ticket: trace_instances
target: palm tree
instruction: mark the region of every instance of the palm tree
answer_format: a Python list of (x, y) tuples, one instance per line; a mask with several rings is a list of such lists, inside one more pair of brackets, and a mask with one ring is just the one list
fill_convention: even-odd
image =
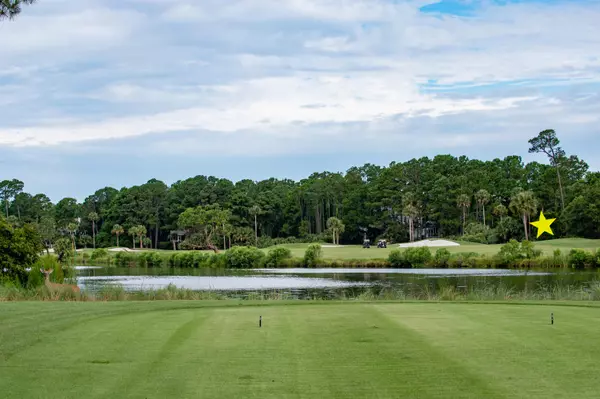
[(142, 225), (138, 225), (137, 227), (137, 231), (140, 245), (140, 249), (142, 249), (145, 240), (144, 239), (147, 233), (147, 231), (146, 227)]
[(32, 4), (36, 2), (36, 0), (0, 0), (0, 20), (5, 18), (12, 19), (21, 12), (21, 4)]
[(412, 203), (408, 203), (404, 206), (403, 210), (403, 214), (408, 217), (409, 223), (409, 239), (411, 243), (412, 241), (413, 243), (415, 234), (414, 233), (414, 220), (418, 215), (418, 208), (414, 205)]
[(511, 199), (510, 207), (513, 212), (517, 213), (522, 215), (523, 222), (526, 241), (530, 239), (529, 238), (528, 221), (531, 215), (537, 211), (538, 202), (534, 195), (533, 191), (522, 191), (517, 194)]
[(485, 206), (490, 200), (490, 194), (487, 190), (483, 189), (481, 190), (480, 190), (475, 194), (475, 198), (477, 202), (478, 206), (482, 208), (483, 220), (483, 224), (485, 225), (486, 223)]
[(124, 233), (124, 229), (121, 225), (117, 224), (115, 224), (112, 229), (111, 232), (111, 233), (116, 235), (117, 239), (117, 247), (119, 247), (119, 236)]
[(503, 218), (504, 217), (508, 214), (508, 210), (507, 209), (504, 205), (500, 204), (496, 206), (495, 206), (493, 210), (493, 214), (498, 217), (499, 217), (502, 222)]
[(95, 239), (96, 227), (96, 223), (99, 219), (99, 217), (97, 213), (95, 212), (91, 212), (88, 214), (88, 218), (92, 223), (92, 229), (93, 247), (95, 250), (96, 246)]
[(77, 224), (75, 223), (69, 223), (67, 226), (67, 230), (69, 233), (71, 237), (73, 250), (75, 253), (76, 249), (75, 238), (75, 233), (77, 230)]
[(345, 226), (341, 220), (335, 217), (330, 217), (327, 221), (327, 228), (331, 231), (334, 245), (339, 245), (339, 236), (341, 232), (344, 232), (345, 228)]
[(457, 201), (457, 206), (462, 209), (463, 213), (463, 229), (462, 233), (464, 236), (465, 232), (467, 210), (470, 206), (471, 204), (471, 200), (469, 196), (465, 194), (462, 194), (458, 196)]
[(136, 238), (139, 234), (138, 229), (139, 231), (139, 226), (134, 226), (128, 229), (128, 234), (132, 236), (133, 244), (133, 249), (135, 249), (136, 245)]
[(255, 240), (257, 247), (258, 245), (258, 238), (257, 221), (257, 217), (262, 211), (262, 209), (257, 205), (253, 205), (249, 210), (250, 214), (254, 216), (255, 234)]

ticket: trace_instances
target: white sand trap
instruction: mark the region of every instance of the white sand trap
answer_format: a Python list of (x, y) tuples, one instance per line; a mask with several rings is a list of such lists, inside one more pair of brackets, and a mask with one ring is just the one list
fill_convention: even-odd
[(340, 248), (343, 246), (341, 245), (322, 245), (322, 248)]
[(403, 248), (414, 247), (441, 247), (460, 246), (460, 244), (452, 241), (444, 240), (424, 240), (411, 243), (407, 243), (399, 244), (399, 247)]
[(116, 248), (109, 248), (108, 251), (113, 252), (131, 252), (132, 250), (128, 248), (124, 247), (120, 247)]

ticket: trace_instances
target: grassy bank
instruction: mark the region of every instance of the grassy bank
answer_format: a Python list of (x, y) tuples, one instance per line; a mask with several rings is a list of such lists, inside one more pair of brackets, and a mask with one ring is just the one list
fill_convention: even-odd
[[(359, 245), (353, 245), (333, 246), (330, 244), (322, 244), (323, 254), (323, 259), (328, 260), (356, 260), (387, 259), (391, 251), (398, 248), (398, 244), (391, 244), (386, 248), (376, 248), (376, 246), (366, 249)], [(566, 253), (573, 249), (582, 249), (592, 251), (600, 249), (600, 240), (576, 238), (567, 238), (565, 239), (558, 239), (535, 242), (535, 248), (542, 250), (542, 255), (551, 256), (556, 249)], [(461, 245), (445, 247), (451, 254), (466, 253), (475, 253), (479, 255), (487, 255), (491, 256), (497, 254), (500, 250), (502, 244), (495, 244), (491, 245), (457, 241)], [(139, 249), (133, 250), (129, 249), (130, 253), (150, 252), (157, 253), (163, 256), (167, 257), (173, 253), (184, 253), (188, 252), (195, 253), (211, 254), (213, 251), (188, 251), (154, 250), (150, 249), (140, 250)], [(302, 258), (309, 244), (285, 244), (277, 247), (288, 248), (291, 252), (293, 257), (298, 258)], [(78, 251), (77, 260), (83, 260), (84, 254), (87, 254), (86, 258), (88, 261), (94, 251), (90, 249), (87, 249)], [(260, 249), (266, 254), (274, 247)], [(109, 257), (114, 257), (117, 252), (109, 252)], [(431, 248), (434, 251), (438, 248)]]
[[(459, 288), (450, 285), (439, 287), (426, 285), (403, 288), (399, 287), (376, 286), (357, 289), (342, 289), (327, 293), (327, 300), (354, 301), (515, 301), (549, 300), (572, 301), (600, 301), (600, 281), (593, 281), (584, 286), (579, 286), (559, 284), (545, 285), (520, 290), (504, 285), (493, 286), (488, 285)], [(17, 301), (72, 301), (83, 302), (106, 301), (159, 301), (198, 300), (250, 300), (273, 301), (289, 300), (297, 298), (288, 290), (238, 291), (198, 291), (180, 288), (172, 285), (162, 289), (135, 291), (127, 291), (118, 286), (105, 286), (97, 291), (74, 293), (68, 290), (50, 291), (44, 286), (30, 289), (18, 288), (14, 286), (0, 286), (0, 302)], [(307, 294), (307, 299), (318, 300), (325, 297), (316, 289), (314, 295)]]
[[(42, 397), (46, 398), (113, 397), (158, 398), (170, 397), (185, 398), (209, 397), (230, 398), (250, 397), (271, 398), (449, 398), (596, 398), (600, 383), (594, 372), (600, 350), (596, 342), (600, 319), (600, 308), (577, 306), (536, 306), (525, 304), (353, 303), (289, 304), (285, 302), (270, 302), (268, 306), (257, 306), (256, 302), (225, 302), (33, 303), (1, 303), (0, 344), (0, 390), (3, 398)], [(549, 324), (550, 311), (554, 313), (556, 324)], [(258, 328), (259, 315), (263, 318), (263, 328)]]
[(263, 250), (254, 248), (238, 247), (216, 254), (205, 251), (140, 251), (112, 252), (101, 249), (91, 252), (79, 252), (71, 263), (78, 265), (94, 265), (128, 267), (215, 268), (311, 267), (354, 268), (420, 267), (439, 268), (498, 268), (547, 269), (568, 268), (579, 269), (600, 267), (600, 240), (566, 239), (531, 243), (527, 246), (514, 242), (500, 246), (473, 244), (450, 247), (412, 248), (399, 248), (393, 245), (387, 248), (335, 247), (323, 245), (317, 256), (307, 260), (307, 254), (313, 246), (296, 244), (280, 246)]

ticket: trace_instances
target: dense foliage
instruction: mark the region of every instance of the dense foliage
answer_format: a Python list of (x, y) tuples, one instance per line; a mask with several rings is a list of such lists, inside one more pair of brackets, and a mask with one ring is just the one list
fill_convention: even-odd
[(0, 217), (0, 279), (6, 279), (24, 284), (27, 282), (27, 275), (26, 268), (30, 268), (38, 260), (39, 255), (43, 248), (41, 242), (34, 228), (28, 224), (21, 227), (13, 227), (2, 217)]
[(3, 212), (15, 226), (30, 222), (37, 227), (44, 245), (49, 247), (62, 237), (69, 238), (76, 247), (105, 247), (119, 245), (168, 249), (177, 248), (217, 250), (234, 246), (251, 246), (265, 247), (282, 243), (309, 242), (361, 243), (364, 238), (374, 240), (381, 238), (394, 242), (417, 240), (428, 236), (457, 237), (473, 242), (493, 243), (532, 238), (530, 221), (535, 219), (542, 208), (547, 218), (558, 218), (552, 227), (557, 237), (572, 236), (600, 238), (600, 172), (589, 173), (587, 164), (575, 156), (566, 156), (553, 131), (545, 131), (530, 141), (530, 151), (548, 154), (549, 164), (534, 162), (525, 164), (519, 156), (483, 161), (447, 155), (416, 159), (383, 167), (370, 164), (351, 168), (345, 173), (315, 173), (300, 181), (270, 179), (258, 182), (243, 180), (236, 183), (216, 177), (197, 176), (168, 185), (155, 179), (144, 184), (119, 190), (109, 187), (100, 189), (80, 203), (75, 198), (65, 198), (53, 204), (45, 194), (33, 195), (23, 192), (23, 183), (14, 179), (0, 182), (0, 198)]

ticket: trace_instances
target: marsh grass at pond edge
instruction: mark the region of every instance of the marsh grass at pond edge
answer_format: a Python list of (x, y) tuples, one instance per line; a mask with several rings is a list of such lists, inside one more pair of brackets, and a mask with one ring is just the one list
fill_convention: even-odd
[(440, 248), (434, 251), (427, 247), (421, 247), (392, 250), (386, 259), (324, 259), (319, 244), (310, 244), (303, 258), (292, 257), (290, 249), (279, 247), (272, 248), (265, 254), (262, 250), (252, 247), (235, 247), (224, 253), (213, 254), (202, 252), (177, 252), (173, 253), (151, 252), (132, 253), (128, 252), (119, 252), (111, 254), (104, 250), (95, 250), (102, 251), (101, 255), (90, 256), (85, 252), (74, 259), (75, 264), (85, 265), (151, 268), (207, 268), (240, 269), (265, 268), (313, 268), (317, 267), (332, 268), (447, 268), (520, 269), (594, 269), (600, 267), (600, 250), (594, 251), (579, 249), (571, 249), (568, 253), (564, 253), (559, 249), (555, 249), (552, 255), (542, 256), (542, 252), (536, 249), (532, 243), (526, 241), (521, 243), (512, 240), (500, 248), (499, 253), (493, 256), (470, 252), (452, 253), (445, 248)]
[[(548, 285), (539, 285), (533, 289), (516, 290), (505, 285), (477, 287), (466, 289), (457, 288), (453, 286), (444, 286), (436, 289), (427, 285), (409, 290), (397, 287), (370, 287), (353, 295), (341, 290), (328, 300), (355, 301), (462, 301), (538, 301), (542, 300), (565, 301), (600, 301), (600, 281), (592, 281), (586, 287), (556, 284)], [(221, 291), (200, 291), (178, 288), (172, 284), (162, 289), (138, 291), (128, 291), (118, 285), (106, 286), (95, 292), (74, 293), (68, 289), (51, 291), (44, 286), (35, 288), (20, 288), (13, 284), (0, 285), (0, 302), (13, 301), (139, 301), (172, 300), (255, 300), (263, 301), (292, 300), (296, 297), (287, 290), (249, 291), (245, 293)], [(323, 300), (318, 295), (306, 300)]]

